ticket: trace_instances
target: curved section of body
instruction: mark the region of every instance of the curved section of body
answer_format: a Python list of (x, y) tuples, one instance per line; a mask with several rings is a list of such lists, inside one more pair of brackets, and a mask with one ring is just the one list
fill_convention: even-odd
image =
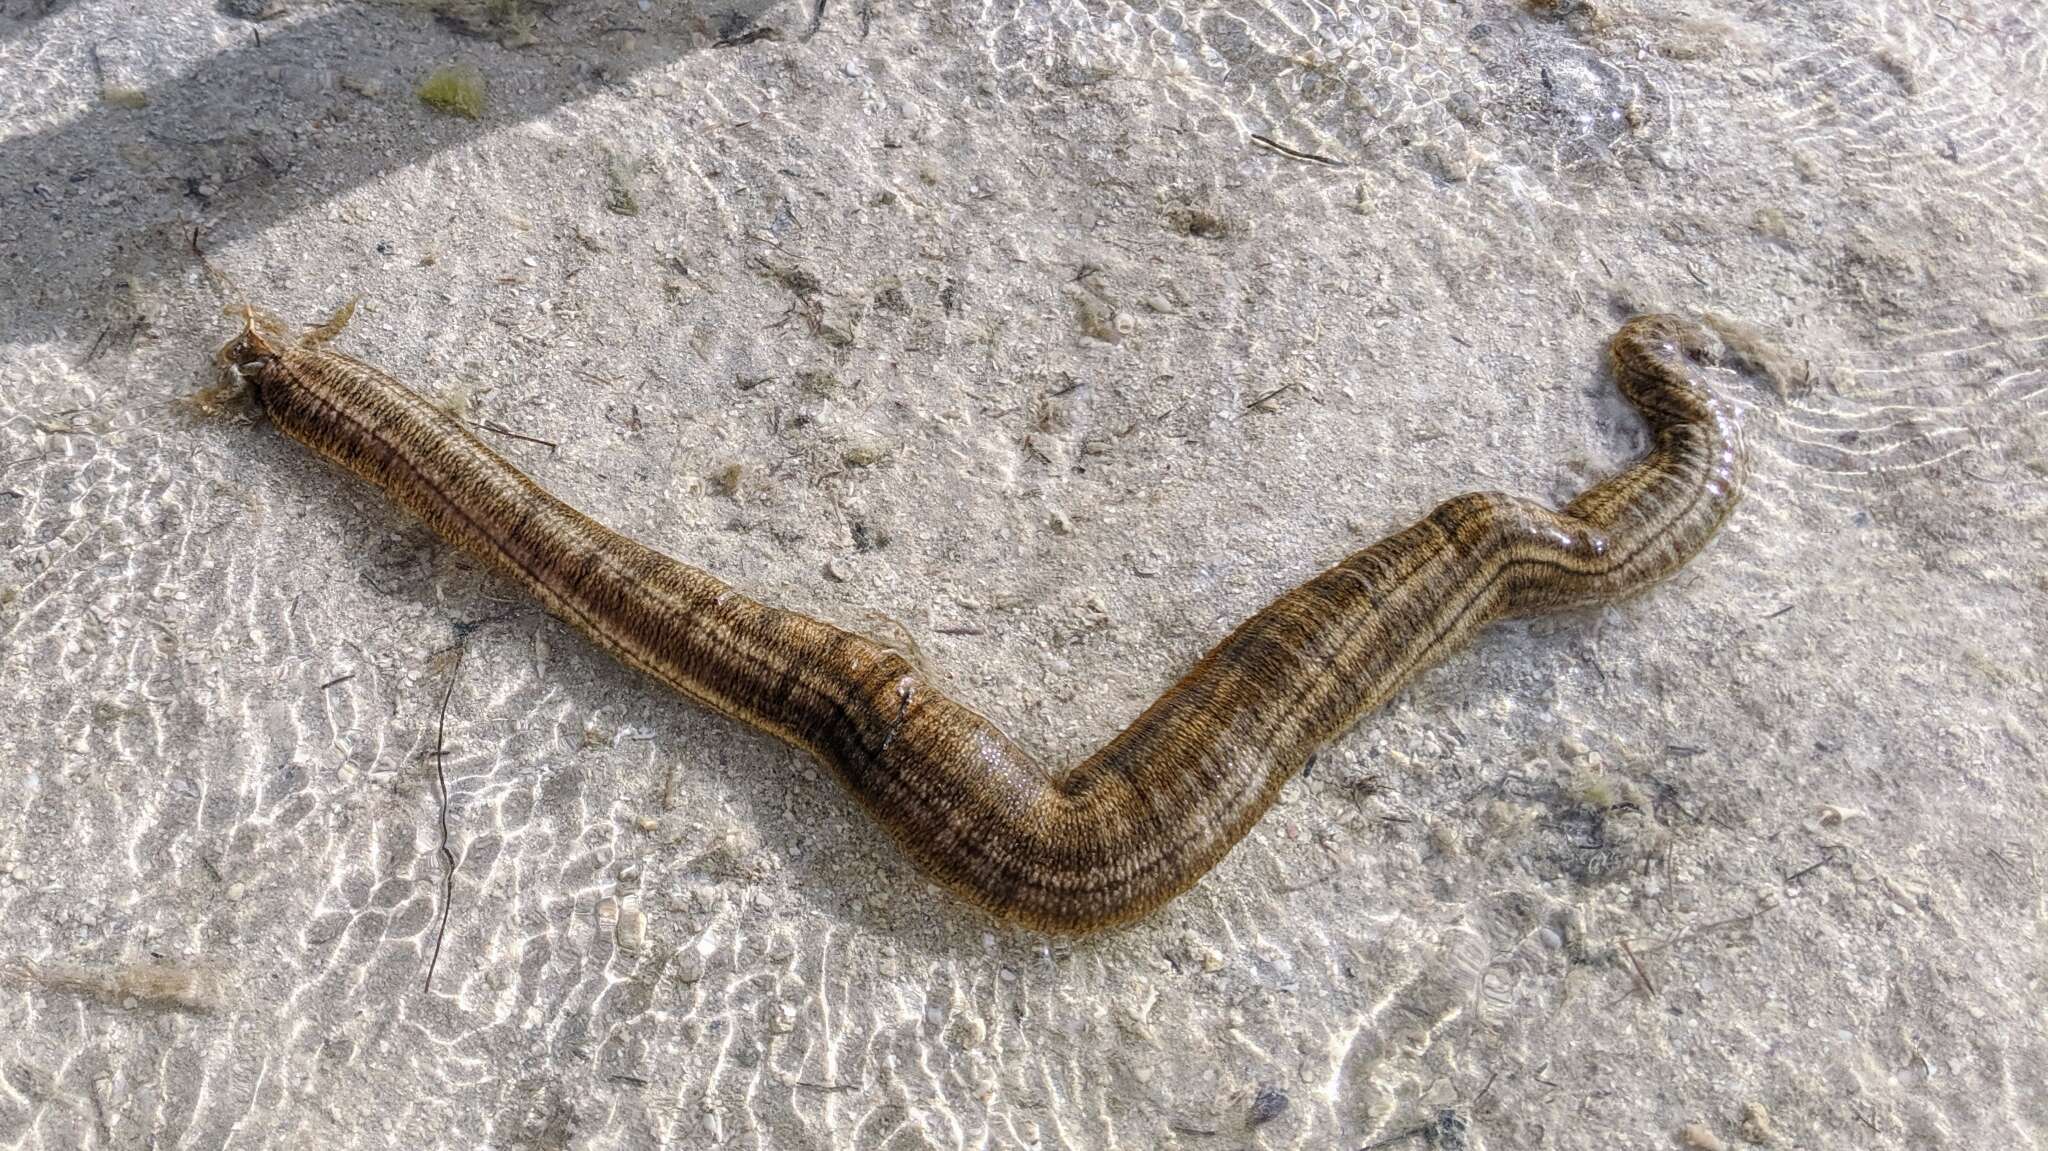
[(1138, 918), (1191, 886), (1252, 827), (1315, 750), (1491, 620), (1628, 596), (1678, 569), (1712, 537), (1738, 499), (1744, 465), (1735, 417), (1699, 379), (1699, 330), (1671, 316), (1632, 319), (1609, 345), (1616, 383), (1648, 422), (1655, 442), (1645, 457), (1558, 510), (1498, 493), (1464, 494), (1298, 586), (1244, 622), (1106, 747), (1064, 775), (1046, 772), (985, 718), (929, 686), (905, 658), (867, 639), (809, 617), (758, 603), (706, 573), (607, 529), (544, 491), (448, 415), (385, 373), (324, 347), (345, 316), (299, 340), (255, 319), (219, 354), (281, 431), (384, 490), (446, 540), (500, 569), (609, 652), (693, 699), (802, 748), (833, 769), (905, 851), (932, 877), (995, 914), (1047, 930), (1082, 931)]

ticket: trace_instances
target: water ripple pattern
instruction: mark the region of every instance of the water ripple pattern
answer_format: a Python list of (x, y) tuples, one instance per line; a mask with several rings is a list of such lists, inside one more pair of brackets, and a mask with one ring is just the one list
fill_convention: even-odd
[[(832, 0), (812, 36), (811, 7), (732, 0), (469, 5), (462, 15), (546, 8), (530, 27), (434, 19), (428, 4), (307, 0), (257, 23), (212, 0), (0, 0), (0, 1146), (26, 1148), (1176, 1148), (2042, 1145), (2048, 1042), (2039, 1014), (2048, 648), (2048, 10), (2034, 0), (1544, 0)], [(211, 264), (291, 321), (364, 297), (342, 347), (436, 394), (518, 465), (598, 518), (775, 601), (903, 645), (955, 694), (1059, 764), (1099, 746), (1233, 623), (1337, 557), (1459, 490), (1570, 494), (1642, 446), (1597, 354), (1624, 312), (1685, 310), (1711, 325), (1755, 457), (1750, 496), (1712, 549), (1669, 586), (1600, 613), (1503, 627), (1329, 747), (1210, 879), (1136, 928), (1075, 942), (1004, 929), (926, 887), (830, 782), (777, 744), (646, 684), (208, 387), (207, 358), (233, 328), (191, 246), (195, 226)], [(414, 94), (432, 69), (462, 61), (490, 81), (482, 121), (433, 113)]]

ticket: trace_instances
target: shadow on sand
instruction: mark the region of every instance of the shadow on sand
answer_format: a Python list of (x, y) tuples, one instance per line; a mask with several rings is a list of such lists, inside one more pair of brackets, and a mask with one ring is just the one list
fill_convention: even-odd
[[(419, 13), (383, 4), (346, 3), (286, 25), (246, 24), (246, 41), (147, 91), (145, 105), (125, 108), (102, 104), (57, 126), (0, 141), (0, 335), (23, 343), (55, 338), (85, 346), (121, 324), (130, 280), (142, 294), (176, 283), (195, 266), (188, 238), (196, 224), (215, 248), (257, 234), (295, 213), (481, 136), (536, 117), (700, 50), (804, 33), (809, 9), (786, 0), (712, 0), (640, 13), (636, 6), (583, 1), (555, 6), (532, 47), (511, 49), (460, 34)], [(474, 62), (490, 81), (490, 106), (480, 121), (436, 114), (421, 106), (412, 89), (432, 68), (455, 59)], [(61, 59), (75, 49), (55, 41), (51, 22), (72, 0), (32, 0), (0, 28), (0, 53)], [(79, 70), (93, 69), (92, 44), (81, 39), (75, 48)], [(783, 29), (761, 23), (775, 8)], [(341, 78), (370, 77), (351, 89)]]

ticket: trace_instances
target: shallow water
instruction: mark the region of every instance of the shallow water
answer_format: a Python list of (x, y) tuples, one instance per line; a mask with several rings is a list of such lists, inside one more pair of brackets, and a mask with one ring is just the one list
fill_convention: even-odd
[[(311, 4), (256, 29), (203, 3), (0, 6), (0, 699), (1, 1138), (19, 1146), (1336, 1147), (1666, 1146), (1695, 1122), (1732, 1146), (1764, 1121), (1785, 1147), (2031, 1146), (2043, 1138), (2043, 668), (2048, 215), (2036, 121), (2048, 86), (2048, 21), (2033, 4), (1590, 5), (834, 4), (808, 42), (804, 11), (562, 4), (514, 51), (391, 7)], [(196, 222), (210, 262), (255, 303), (308, 322), (361, 293), (344, 348), (460, 406), (517, 464), (590, 513), (769, 599), (912, 645), (935, 676), (1052, 762), (1075, 762), (1130, 718), (1235, 621), (1323, 565), (1463, 489), (1566, 497), (1640, 448), (1640, 431), (1600, 374), (1600, 344), (1630, 309), (1710, 313), (1755, 453), (1751, 497), (1715, 547), (1668, 586), (1611, 609), (1501, 627), (1335, 743), (1216, 874), (1146, 924), (1081, 942), (1007, 930), (926, 887), (833, 785), (788, 750), (638, 680), (361, 489), (202, 388), (229, 323), (187, 237)], [(463, 59), (490, 78), (492, 111), (477, 125), (430, 115), (410, 95), (428, 70)], [(441, 775), (455, 894), (442, 934)], [(780, 37), (714, 49), (755, 15)], [(608, 211), (624, 178), (641, 210)]]

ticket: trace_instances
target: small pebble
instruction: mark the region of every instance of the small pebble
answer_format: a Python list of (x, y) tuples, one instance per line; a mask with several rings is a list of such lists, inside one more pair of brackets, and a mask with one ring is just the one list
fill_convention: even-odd
[(230, 885), (225, 895), (229, 902), (239, 902), (246, 893), (245, 885), (239, 881)]
[(615, 940), (621, 950), (631, 953), (638, 953), (644, 948), (646, 937), (646, 914), (635, 907), (621, 913), (615, 932)]
[(1694, 1122), (1686, 1125), (1678, 1132), (1682, 1145), (1695, 1151), (1726, 1151), (1726, 1145), (1702, 1123)]
[(1255, 1127), (1263, 1124), (1277, 1117), (1287, 1109), (1289, 1100), (1285, 1092), (1279, 1088), (1271, 1085), (1261, 1085), (1257, 1090), (1252, 1101), (1247, 1125)]
[(1768, 1145), (1775, 1141), (1777, 1134), (1774, 1128), (1768, 1111), (1761, 1103), (1751, 1102), (1744, 1105), (1740, 1128), (1741, 1137), (1747, 1142), (1758, 1145)]
[(889, 445), (878, 441), (867, 441), (850, 445), (843, 450), (842, 459), (849, 467), (860, 468), (872, 467), (887, 460), (892, 450)]

